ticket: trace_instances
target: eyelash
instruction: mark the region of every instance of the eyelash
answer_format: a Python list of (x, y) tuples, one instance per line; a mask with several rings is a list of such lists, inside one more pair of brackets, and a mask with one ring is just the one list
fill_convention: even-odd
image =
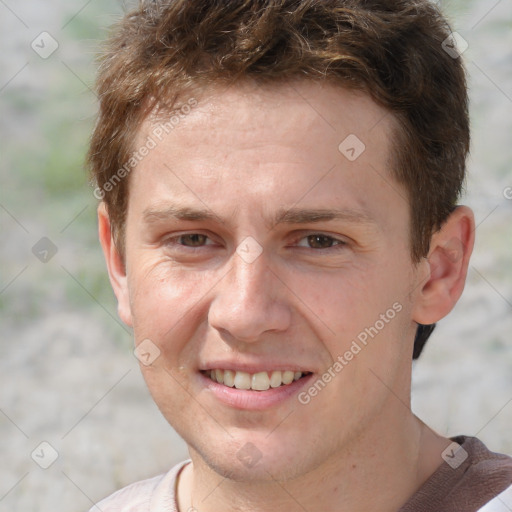
[[(332, 245), (328, 247), (322, 248), (307, 247), (296, 245), (298, 247), (315, 251), (339, 250), (348, 244), (345, 241), (330, 235), (320, 232), (311, 232), (294, 239), (294, 243), (296, 244), (311, 237), (320, 237), (329, 240)], [(211, 238), (202, 233), (196, 232), (182, 234), (167, 238), (165, 241), (165, 245), (171, 245), (175, 247), (182, 247), (187, 248), (181, 250), (199, 250), (206, 246), (216, 245), (214, 244), (205, 244), (198, 246), (190, 246), (179, 242), (179, 240), (185, 237), (190, 237), (196, 235), (206, 237), (206, 239), (211, 241)]]

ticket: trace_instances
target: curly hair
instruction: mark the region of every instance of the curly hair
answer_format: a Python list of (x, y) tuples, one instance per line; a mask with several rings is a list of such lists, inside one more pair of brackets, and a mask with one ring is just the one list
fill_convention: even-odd
[[(412, 261), (417, 262), (427, 255), (431, 238), (455, 208), (463, 187), (470, 139), (466, 77), (461, 59), (444, 50), (452, 31), (435, 4), (425, 0), (157, 0), (142, 2), (115, 26), (101, 56), (97, 84), (100, 105), (99, 116), (92, 137), (88, 157), (90, 170), (110, 217), (116, 244), (122, 255), (124, 250), (124, 223), (127, 209), (129, 178), (111, 181), (128, 161), (138, 129), (149, 113), (155, 110), (171, 110), (180, 98), (194, 90), (214, 84), (251, 80), (264, 84), (285, 83), (293, 79), (329, 81), (349, 89), (362, 91), (393, 115), (398, 127), (393, 142), (392, 175), (407, 191), (411, 220), (410, 244)], [(419, 327), (415, 343), (415, 358), (433, 329)]]

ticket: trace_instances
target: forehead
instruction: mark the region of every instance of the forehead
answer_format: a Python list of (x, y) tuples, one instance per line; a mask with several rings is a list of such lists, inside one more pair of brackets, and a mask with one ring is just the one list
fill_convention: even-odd
[(135, 195), (148, 205), (143, 209), (162, 206), (166, 202), (186, 199), (184, 206), (196, 208), (206, 201), (216, 213), (230, 208), (233, 216), (254, 206), (263, 215), (265, 209), (290, 208), (300, 201), (304, 207), (317, 208), (322, 203), (338, 203), (349, 209), (376, 216), (379, 212), (366, 212), (363, 207), (376, 195), (382, 187), (387, 188), (379, 202), (396, 200), (398, 184), (388, 185), (394, 181), (389, 172), (389, 158), (394, 128), (394, 118), (365, 94), (348, 90), (332, 84), (302, 80), (285, 84), (260, 86), (252, 83), (240, 83), (230, 87), (214, 87), (200, 94), (182, 95), (172, 116), (164, 111), (148, 117), (137, 136), (136, 147), (144, 146), (150, 138), (155, 146), (140, 163), (130, 177), (130, 196)]
[[(387, 137), (395, 123), (392, 115), (373, 101), (369, 95), (342, 87), (326, 81), (298, 80), (283, 83), (258, 85), (253, 82), (241, 81), (231, 86), (216, 86), (188, 93), (183, 93), (170, 113), (164, 109), (147, 117), (139, 134), (139, 139), (160, 126), (167, 124), (173, 118), (171, 131), (182, 132), (200, 131), (207, 126), (217, 126), (207, 135), (211, 140), (223, 132), (230, 130), (245, 138), (248, 145), (265, 139), (272, 139), (279, 135), (281, 142), (303, 144), (304, 138), (311, 130), (324, 131), (333, 137), (323, 139), (326, 148), (344, 135), (356, 134), (361, 140), (370, 138), (375, 150), (385, 149), (389, 141)], [(193, 100), (199, 105), (193, 109), (185, 106)], [(374, 130), (379, 124), (381, 129)], [(181, 145), (186, 141), (180, 140)]]

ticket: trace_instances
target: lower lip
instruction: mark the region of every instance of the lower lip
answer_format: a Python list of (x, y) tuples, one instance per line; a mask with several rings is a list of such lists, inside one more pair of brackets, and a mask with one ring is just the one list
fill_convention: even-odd
[(237, 409), (246, 410), (264, 410), (280, 404), (291, 397), (296, 396), (299, 392), (312, 378), (314, 374), (309, 374), (287, 385), (282, 385), (276, 388), (270, 388), (265, 391), (245, 390), (241, 390), (223, 385), (212, 380), (199, 372), (202, 386), (207, 388), (217, 399), (227, 405)]

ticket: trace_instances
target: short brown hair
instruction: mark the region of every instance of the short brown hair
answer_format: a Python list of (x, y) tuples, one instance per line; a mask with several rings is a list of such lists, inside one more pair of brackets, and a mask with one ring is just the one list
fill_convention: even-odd
[(125, 15), (107, 42), (101, 61), (97, 85), (100, 102), (99, 118), (92, 137), (88, 159), (92, 175), (107, 207), (118, 249), (124, 251), (124, 223), (128, 200), (128, 179), (121, 179), (112, 186), (105, 187), (127, 161), (140, 125), (155, 106), (167, 105), (171, 109), (177, 98), (193, 87), (251, 79), (259, 83), (285, 83), (291, 79), (329, 80), (343, 87), (363, 91), (393, 115), (399, 127), (394, 137), (392, 174), (407, 192), (411, 217), (411, 257), (416, 263), (428, 253), (431, 238), (456, 206), (464, 182), (466, 157), (469, 150), (468, 101), (465, 74), (461, 59), (446, 52), (443, 44), (451, 35), (450, 27), (435, 5), (425, 0), (157, 0), (140, 2), (139, 7)]

